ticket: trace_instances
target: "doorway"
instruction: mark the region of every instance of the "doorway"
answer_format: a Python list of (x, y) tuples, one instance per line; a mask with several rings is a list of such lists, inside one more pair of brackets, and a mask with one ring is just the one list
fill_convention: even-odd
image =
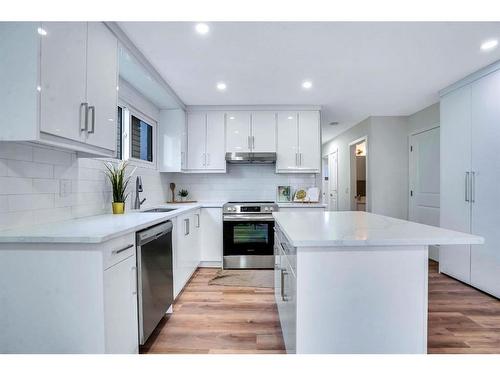
[[(408, 220), (424, 224), (436, 226), (440, 226), (440, 129), (438, 125), (431, 128), (414, 133), (409, 136), (409, 207)], [(429, 257), (437, 262), (439, 258), (437, 246), (429, 246)]]
[(350, 158), (350, 193), (351, 191), (350, 207), (351, 211), (367, 211), (367, 168), (368, 146), (368, 142), (367, 137), (363, 137), (349, 144)]
[(323, 186), (322, 184), (323, 192), (323, 203), (327, 205), (329, 211), (338, 211), (338, 150), (335, 151), (322, 158)]

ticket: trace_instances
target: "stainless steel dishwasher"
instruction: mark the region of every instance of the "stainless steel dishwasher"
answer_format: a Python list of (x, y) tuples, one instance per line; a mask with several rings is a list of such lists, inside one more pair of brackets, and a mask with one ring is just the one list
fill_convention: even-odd
[(136, 233), (137, 253), (138, 284), (139, 336), (140, 344), (143, 345), (167, 311), (173, 301), (173, 279), (172, 256), (172, 225), (171, 221), (167, 221)]

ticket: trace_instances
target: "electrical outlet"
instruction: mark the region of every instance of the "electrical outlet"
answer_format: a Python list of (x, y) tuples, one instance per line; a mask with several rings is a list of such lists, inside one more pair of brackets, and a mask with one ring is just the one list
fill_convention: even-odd
[(60, 186), (59, 193), (60, 197), (65, 197), (71, 194), (72, 188), (72, 182), (71, 180), (63, 179), (61, 180), (60, 181)]

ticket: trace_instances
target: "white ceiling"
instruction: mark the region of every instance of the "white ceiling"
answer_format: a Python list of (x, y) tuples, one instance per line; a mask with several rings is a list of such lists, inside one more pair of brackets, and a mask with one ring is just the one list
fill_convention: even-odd
[[(439, 90), (482, 67), (500, 59), (500, 47), (490, 52), (480, 51), (479, 46), (483, 40), (495, 37), (500, 38), (500, 23), (450, 22), (429, 23), (345, 22), (210, 22), (210, 32), (203, 37), (194, 31), (194, 22), (120, 22), (119, 25), (165, 79), (186, 105), (242, 105), (277, 104), (310, 104), (322, 106), (323, 141), (328, 140), (339, 131), (355, 124), (368, 116), (409, 115), (437, 101)], [(306, 79), (313, 81), (313, 88), (308, 91), (302, 89), (301, 82)], [(218, 92), (214, 86), (219, 81), (227, 82), (226, 92)], [(326, 125), (333, 120), (341, 124), (335, 127)]]

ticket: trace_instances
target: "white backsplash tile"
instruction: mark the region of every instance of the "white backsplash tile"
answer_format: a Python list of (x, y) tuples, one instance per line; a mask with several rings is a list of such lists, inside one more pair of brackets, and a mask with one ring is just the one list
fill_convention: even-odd
[(282, 185), (290, 185), (292, 190), (314, 186), (318, 186), (320, 176), (316, 174), (275, 174), (275, 165), (232, 165), (228, 164), (226, 174), (191, 174), (171, 173), (168, 179), (176, 184), (176, 191), (184, 188), (188, 190), (192, 199), (199, 200), (268, 200), (275, 201), (277, 193), (277, 186)]
[[(112, 191), (104, 172), (103, 159), (77, 158), (76, 153), (25, 143), (0, 142), (0, 230), (18, 226), (56, 221), (111, 212)], [(151, 168), (137, 168), (136, 175), (142, 175), (144, 191), (141, 196), (147, 198), (145, 206), (159, 204), (166, 201), (168, 185), (168, 177)], [(131, 209), (134, 196), (130, 193), (127, 203), (127, 209)], [(131, 193), (135, 186), (135, 175), (129, 187)], [(63, 186), (68, 191), (62, 191)]]

